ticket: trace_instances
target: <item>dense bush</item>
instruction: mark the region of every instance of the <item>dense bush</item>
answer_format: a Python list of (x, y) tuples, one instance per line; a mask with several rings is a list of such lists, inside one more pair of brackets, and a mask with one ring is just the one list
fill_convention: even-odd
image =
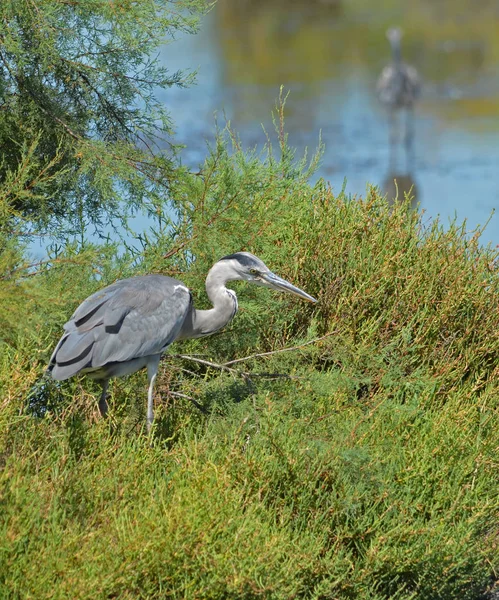
[[(281, 135), (278, 152), (270, 147), (261, 155), (244, 153), (232, 133), (220, 139), (198, 177), (183, 172), (171, 190), (179, 217), (174, 231), (149, 233), (142, 256), (91, 247), (85, 261), (70, 250), (31, 277), (12, 274), (9, 281), (30, 302), (28, 311), (14, 304), (9, 341), (1, 346), (1, 505), (0, 596), (7, 598), (234, 598), (479, 599), (485, 592), (498, 566), (499, 481), (498, 370), (499, 331), (497, 253), (455, 225), (446, 230), (403, 203), (392, 208), (371, 188), (363, 200), (334, 194), (322, 180), (310, 186), (306, 161), (296, 161)], [(217, 257), (241, 249), (253, 250), (273, 269), (320, 299), (316, 306), (239, 283), (240, 314), (224, 332), (210, 338), (177, 344), (173, 352), (201, 355), (217, 364), (249, 356), (226, 371), (177, 357), (166, 358), (158, 386), (156, 423), (151, 439), (144, 432), (145, 378), (141, 374), (112, 383), (111, 420), (98, 419), (93, 384), (81, 379), (54, 385), (41, 376), (64, 319), (88, 293), (107, 282), (137, 272), (160, 272), (178, 275), (194, 289), (198, 306), (206, 303), (202, 290), (205, 273)], [(175, 392), (190, 396), (204, 407), (205, 414)], [(0, 295), (0, 315), (5, 315), (7, 299)]]

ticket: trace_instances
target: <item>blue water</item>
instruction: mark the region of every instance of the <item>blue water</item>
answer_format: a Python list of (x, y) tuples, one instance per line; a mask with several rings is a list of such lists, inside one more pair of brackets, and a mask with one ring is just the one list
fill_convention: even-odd
[[(386, 181), (394, 178), (390, 172), (387, 116), (374, 95), (377, 76), (390, 58), (384, 32), (388, 18), (406, 29), (403, 46), (406, 59), (418, 68), (425, 84), (415, 115), (415, 157), (406, 186), (414, 185), (416, 200), (429, 220), (439, 217), (444, 224), (455, 218), (466, 221), (470, 231), (491, 219), (481, 241), (499, 245), (499, 217), (491, 214), (499, 204), (499, 57), (487, 13), (477, 11), (474, 0), (461, 0), (461, 21), (455, 26), (452, 5), (418, 3), (411, 5), (394, 0), (397, 10), (384, 15), (381, 2), (376, 10), (356, 10), (356, 4), (338, 0), (292, 0), (243, 1), (220, 0), (204, 19), (197, 35), (184, 35), (161, 49), (160, 59), (170, 71), (196, 69), (197, 81), (193, 87), (158, 90), (175, 123), (176, 141), (187, 146), (181, 155), (184, 162), (197, 170), (207, 153), (207, 145), (214, 140), (216, 119), (221, 126), (228, 118), (246, 147), (264, 146), (265, 131), (273, 132), (271, 115), (282, 84), (290, 93), (285, 110), (289, 143), (302, 153), (306, 147), (314, 151), (321, 135), (326, 149), (316, 177), (326, 178), (338, 192), (346, 182), (346, 192), (361, 197), (370, 183), (386, 191)], [(131, 223), (136, 231), (147, 230), (151, 223), (147, 217), (139, 214)], [(405, 156), (398, 152), (396, 175), (406, 174)], [(440, 25), (436, 26), (432, 10), (437, 11)], [(424, 17), (433, 27), (425, 27)], [(445, 15), (445, 7), (453, 13)]]
[[(388, 121), (375, 96), (376, 78), (388, 56), (388, 46), (380, 28), (380, 41), (371, 54), (368, 49), (356, 54), (354, 41), (348, 49), (331, 43), (329, 61), (314, 50), (307, 53), (307, 43), (293, 45), (293, 37), (300, 34), (300, 24), (293, 21), (283, 35), (279, 27), (270, 48), (280, 48), (266, 60), (259, 55), (259, 44), (247, 41), (253, 25), (244, 18), (234, 20), (232, 29), (224, 23), (218, 6), (205, 18), (198, 36), (185, 36), (162, 49), (161, 58), (171, 70), (197, 68), (197, 84), (189, 89), (173, 89), (162, 92), (161, 97), (171, 112), (179, 141), (187, 146), (182, 157), (187, 164), (197, 168), (206, 154), (206, 140), (214, 140), (214, 114), (221, 123), (228, 118), (246, 146), (263, 145), (266, 140), (261, 126), (272, 132), (271, 116), (281, 83), (290, 91), (286, 113), (286, 123), (290, 144), (300, 150), (316, 147), (320, 131), (326, 150), (317, 175), (329, 180), (336, 191), (341, 189), (346, 178), (346, 193), (364, 195), (368, 183), (382, 186), (389, 173)], [(469, 231), (485, 223), (499, 204), (499, 63), (470, 31), (470, 43), (445, 38), (411, 54), (424, 79), (423, 95), (415, 113), (415, 161), (410, 170), (420, 206), (429, 218), (439, 217), (445, 223), (454, 218), (467, 221)], [(335, 20), (309, 24), (317, 38), (314, 42), (322, 49), (332, 36), (346, 35), (352, 21)], [(493, 215), (481, 240), (499, 245), (499, 217)], [(493, 109), (484, 115), (474, 105), (467, 111), (467, 101), (483, 98)], [(313, 60), (322, 62), (317, 74), (308, 68)], [(405, 172), (404, 154), (400, 151), (398, 172)], [(290, 19), (288, 10), (283, 8), (283, 19)], [(478, 47), (480, 61), (474, 59)]]

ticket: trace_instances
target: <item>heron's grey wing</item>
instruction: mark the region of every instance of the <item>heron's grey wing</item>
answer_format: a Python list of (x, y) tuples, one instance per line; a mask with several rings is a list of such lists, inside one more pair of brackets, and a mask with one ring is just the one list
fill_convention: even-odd
[(376, 89), (378, 97), (382, 103), (387, 104), (391, 103), (393, 100), (393, 82), (395, 74), (394, 69), (392, 65), (386, 65), (383, 69), (377, 81)]
[(104, 324), (99, 328), (93, 355), (92, 366), (99, 367), (111, 362), (120, 362), (163, 352), (177, 337), (190, 307), (191, 297), (189, 290), (179, 281), (161, 276), (145, 276), (138, 282), (133, 279), (135, 286), (125, 286), (107, 302)]
[(149, 275), (120, 281), (92, 295), (79, 306), (68, 323), (64, 327), (66, 332), (61, 339), (52, 356), (49, 367), (55, 379), (65, 379), (84, 369), (96, 369), (109, 363), (124, 362), (137, 358), (161, 353), (175, 340), (190, 309), (191, 301), (190, 292), (181, 282), (171, 278), (158, 275)]
[(422, 81), (416, 68), (410, 65), (405, 65), (406, 73), (408, 84), (411, 88), (410, 92), (411, 92), (414, 98), (418, 98), (421, 92), (422, 85)]
[[(71, 331), (76, 329), (81, 332), (89, 330), (96, 326), (99, 322), (103, 322), (104, 315), (106, 315), (107, 320), (110, 321), (112, 317), (109, 308), (110, 301), (116, 297), (120, 298), (124, 290), (130, 287), (135, 287), (129, 283), (135, 278), (118, 281), (96, 292), (82, 302), (73, 314), (71, 318), (64, 326), (65, 331)], [(107, 308), (103, 309), (104, 305)]]

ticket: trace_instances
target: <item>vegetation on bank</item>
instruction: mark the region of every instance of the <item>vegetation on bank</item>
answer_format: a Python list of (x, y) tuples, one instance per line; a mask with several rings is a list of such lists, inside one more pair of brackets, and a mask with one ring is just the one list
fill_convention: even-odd
[[(310, 187), (285, 150), (282, 161), (235, 152), (232, 156), (221, 143), (203, 167), (203, 176), (185, 179), (192, 210), (184, 238), (155, 240), (139, 262), (110, 256), (85, 268), (69, 260), (16, 283), (31, 302), (29, 314), (21, 308), (17, 318), (31, 321), (12, 343), (3, 344), (1, 376), (2, 540), (0, 572), (3, 597), (284, 598), (480, 598), (497, 567), (499, 431), (497, 427), (499, 326), (496, 253), (465, 236), (463, 228), (424, 224), (424, 217), (402, 204), (391, 208), (372, 189), (364, 200), (335, 196), (322, 181)], [(151, 441), (144, 432), (145, 380), (143, 374), (113, 383), (112, 419), (99, 420), (92, 383), (77, 380), (57, 385), (40, 379), (65, 317), (88, 292), (118, 277), (151, 270), (179, 275), (195, 290), (201, 305), (204, 274), (217, 255), (248, 247), (284, 275), (320, 299), (316, 307), (238, 283), (241, 313), (221, 335), (176, 345), (174, 352), (207, 358), (216, 363), (297, 346), (296, 350), (251, 358), (232, 366), (250, 374), (250, 379), (178, 358), (166, 358), (158, 387), (156, 427)], [(196, 399), (206, 409), (203, 413), (175, 391)], [(272, 372), (286, 377), (261, 377)]]
[[(140, 237), (142, 251), (85, 241), (91, 215), (76, 221), (33, 220), (25, 202), (57, 198), (59, 170), (45, 169), (47, 155), (34, 156), (28, 143), (0, 178), (0, 540), (0, 598), (266, 598), (442, 600), (483, 598), (498, 571), (499, 481), (499, 327), (497, 250), (480, 246), (479, 235), (467, 235), (463, 225), (444, 228), (402, 202), (392, 207), (371, 188), (361, 200), (334, 193), (324, 181), (308, 183), (319, 155), (300, 161), (286, 143), (282, 102), (276, 107), (276, 140), (260, 153), (245, 151), (230, 128), (223, 131), (199, 173), (193, 174), (175, 164), (174, 150), (169, 157), (168, 195), (159, 203), (151, 231)], [(98, 418), (96, 385), (82, 378), (56, 384), (42, 375), (65, 320), (84, 297), (105, 284), (137, 273), (157, 272), (178, 276), (193, 289), (198, 306), (207, 306), (203, 288), (206, 271), (220, 256), (242, 249), (252, 250), (277, 272), (319, 299), (317, 306), (237, 282), (240, 312), (229, 327), (213, 337), (176, 344), (163, 363), (157, 387), (155, 426), (151, 438), (145, 434), (145, 375), (139, 374), (112, 383), (109, 420)], [(33, 264), (19, 240), (45, 228), (57, 227), (57, 243), (47, 261)], [(109, 182), (118, 183), (124, 172), (115, 163)], [(70, 236), (79, 223), (80, 236)]]

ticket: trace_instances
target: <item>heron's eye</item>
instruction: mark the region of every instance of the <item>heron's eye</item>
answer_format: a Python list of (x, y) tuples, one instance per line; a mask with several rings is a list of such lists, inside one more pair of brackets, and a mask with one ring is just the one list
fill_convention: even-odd
[(250, 274), (254, 275), (258, 275), (258, 271), (256, 269), (252, 268), (251, 270), (250, 268)]

